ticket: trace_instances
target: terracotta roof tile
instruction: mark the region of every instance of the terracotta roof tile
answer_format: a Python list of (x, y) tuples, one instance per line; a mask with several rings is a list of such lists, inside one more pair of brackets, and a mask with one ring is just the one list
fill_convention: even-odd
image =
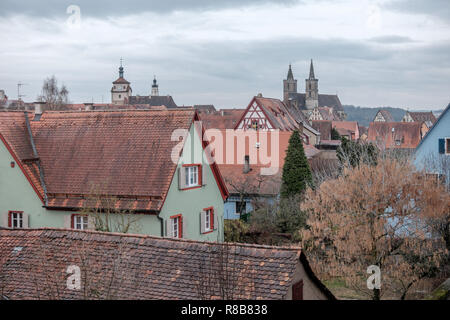
[(414, 122), (371, 122), (368, 131), (368, 140), (376, 143), (379, 148), (394, 149), (411, 149), (416, 148), (425, 132), (422, 132), (422, 123)]
[[(162, 238), (149, 236), (55, 229), (19, 230), (0, 229), (0, 274), (3, 280), (2, 285), (3, 292), (11, 299), (195, 299), (224, 298), (218, 285), (220, 276), (235, 280), (226, 288), (230, 298), (237, 299), (281, 299), (286, 296), (291, 285), (296, 268), (301, 261), (308, 273), (310, 269), (300, 248), (290, 248), (237, 244), (224, 244)], [(82, 272), (81, 284), (86, 290), (68, 290), (66, 269), (73, 264), (79, 266)], [(313, 281), (320, 282), (312, 273)], [(83, 276), (89, 279), (86, 283)]]

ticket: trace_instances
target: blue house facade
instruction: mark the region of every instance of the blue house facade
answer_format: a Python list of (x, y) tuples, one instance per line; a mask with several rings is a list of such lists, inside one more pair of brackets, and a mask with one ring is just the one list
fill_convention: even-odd
[(414, 164), (418, 170), (424, 170), (429, 173), (438, 175), (441, 179), (445, 180), (447, 185), (450, 186), (450, 103), (417, 147), (413, 157)]

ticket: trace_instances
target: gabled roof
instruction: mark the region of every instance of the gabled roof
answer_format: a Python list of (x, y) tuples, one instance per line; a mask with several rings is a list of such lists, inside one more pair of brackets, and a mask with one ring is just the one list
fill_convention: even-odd
[(302, 111), (292, 106), (286, 104), (282, 101), (278, 99), (259, 96), (255, 96), (250, 102), (244, 113), (242, 115), (240, 120), (236, 123), (235, 129), (237, 129), (240, 123), (244, 118), (246, 114), (255, 101), (274, 128), (283, 131), (294, 131), (300, 129), (302, 126), (318, 136), (320, 133), (312, 127), (307, 119), (302, 112)]
[(407, 111), (407, 112), (415, 122), (422, 122), (431, 123), (432, 126), (436, 121), (436, 119), (432, 111), (426, 112), (415, 112)]
[(437, 127), (438, 123), (440, 123), (444, 117), (444, 115), (448, 112), (450, 112), (450, 102), (445, 109), (440, 115), (434, 124), (423, 138), (417, 146), (416, 151), (418, 148), (427, 137), (434, 128)]
[[(230, 243), (217, 243), (155, 237), (151, 236), (56, 229), (0, 229), (0, 273), (3, 292), (10, 299), (175, 299), (284, 299), (293, 284), (297, 267), (301, 264), (314, 285), (329, 299), (336, 299), (313, 273), (301, 248), (293, 248)], [(81, 273), (81, 285), (85, 290), (68, 290), (66, 269), (70, 266), (79, 266)], [(227, 295), (221, 294), (226, 289)]]
[(359, 139), (359, 130), (358, 123), (355, 121), (332, 121), (332, 127), (336, 129), (341, 135), (346, 133), (346, 132), (355, 134), (355, 140)]
[(321, 141), (326, 140), (331, 140), (332, 121), (324, 120), (314, 120), (311, 122), (313, 128), (320, 132), (321, 137)]
[(422, 123), (414, 122), (371, 122), (368, 131), (368, 141), (374, 142), (379, 148), (394, 149), (412, 149), (417, 147), (421, 140), (422, 132), (421, 134)]
[(387, 122), (394, 122), (394, 119), (391, 114), (388, 110), (380, 109), (375, 116), (374, 120), (377, 116), (379, 112), (383, 117), (386, 123)]
[[(117, 199), (115, 206), (119, 208), (147, 212), (156, 212), (160, 210), (168, 191), (177, 166), (171, 159), (171, 151), (178, 141), (171, 141), (172, 132), (177, 129), (190, 129), (194, 121), (199, 119), (194, 109), (180, 109), (172, 110), (150, 110), (59, 112), (44, 112), (39, 121), (31, 121), (31, 129), (42, 168), (48, 196), (47, 208), (75, 209), (84, 207), (92, 192)], [(33, 162), (26, 159), (31, 157), (29, 140), (23, 132), (27, 132), (24, 123), (24, 112), (0, 117), (0, 132), (29, 175), (42, 197), (42, 187), (38, 180), (39, 172), (33, 172)], [(213, 163), (212, 168), (222, 193), (226, 197), (227, 192), (217, 167)]]

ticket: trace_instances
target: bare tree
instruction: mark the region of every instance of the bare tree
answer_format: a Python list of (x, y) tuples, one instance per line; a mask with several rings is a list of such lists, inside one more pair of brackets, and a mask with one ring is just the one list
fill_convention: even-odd
[(59, 86), (56, 77), (52, 76), (44, 80), (42, 88), (42, 93), (38, 97), (38, 101), (45, 102), (46, 106), (45, 106), (47, 110), (63, 110), (65, 106), (68, 102), (68, 98), (69, 92), (65, 85)]

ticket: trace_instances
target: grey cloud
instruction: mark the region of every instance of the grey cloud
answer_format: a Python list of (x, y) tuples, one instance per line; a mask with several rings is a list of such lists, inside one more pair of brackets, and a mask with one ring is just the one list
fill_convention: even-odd
[(397, 44), (410, 43), (415, 42), (412, 38), (403, 36), (392, 35), (388, 35), (386, 36), (382, 36), (370, 38), (369, 41), (382, 44)]
[(410, 13), (415, 14), (425, 14), (433, 16), (438, 18), (447, 23), (450, 23), (450, 0), (393, 0), (393, 1), (384, 5), (385, 8), (400, 12)]
[(218, 9), (236, 7), (243, 7), (251, 5), (263, 5), (269, 3), (275, 3), (283, 5), (292, 5), (301, 2), (301, 0), (228, 0), (224, 1), (208, 0), (172, 0), (168, 1), (154, 0), (130, 0), (122, 1), (100, 0), (42, 0), (38, 1), (20, 0), (2, 0), (0, 4), (0, 15), (8, 15), (21, 14), (25, 15), (47, 17), (62, 16), (66, 15), (66, 10), (69, 5), (79, 5), (82, 15), (99, 17), (114, 16), (118, 16), (145, 12), (166, 13), (177, 11), (211, 10)]

